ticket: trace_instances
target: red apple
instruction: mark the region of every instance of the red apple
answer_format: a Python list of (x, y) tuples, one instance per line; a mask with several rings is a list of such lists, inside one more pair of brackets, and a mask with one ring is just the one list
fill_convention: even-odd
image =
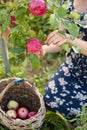
[(26, 119), (28, 115), (29, 112), (27, 108), (25, 107), (20, 107), (17, 112), (18, 117), (22, 119)]
[(28, 113), (28, 118), (30, 118), (35, 115), (36, 115), (36, 112), (33, 111)]
[(47, 8), (46, 4), (44, 0), (32, 0), (29, 4), (29, 9), (32, 15), (37, 16), (41, 16), (45, 13)]
[(15, 110), (9, 110), (5, 113), (11, 118), (16, 119), (17, 118), (17, 114)]
[(18, 102), (14, 100), (10, 100), (7, 105), (7, 108), (10, 109), (17, 110), (19, 106)]

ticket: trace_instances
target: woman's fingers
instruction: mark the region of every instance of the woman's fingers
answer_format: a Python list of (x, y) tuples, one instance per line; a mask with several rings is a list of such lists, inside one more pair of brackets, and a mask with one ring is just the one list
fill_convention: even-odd
[(42, 56), (44, 55), (42, 50), (36, 53), (36, 54), (38, 58), (44, 57)]
[(65, 39), (61, 34), (58, 34), (58, 30), (53, 31), (51, 34), (49, 34), (46, 40), (46, 44), (48, 45), (52, 44), (56, 44), (61, 41)]
[(59, 46), (60, 46), (68, 41), (66, 40), (68, 39), (63, 39), (65, 40), (60, 40), (62, 41), (55, 43)]
[(59, 36), (55, 37), (48, 42), (48, 44), (52, 44), (51, 43), (55, 45), (56, 44), (62, 40), (62, 37), (57, 37)]
[(56, 36), (51, 37), (47, 42), (48, 45), (53, 44), (57, 44), (55, 43), (59, 42), (64, 39), (63, 37), (57, 34), (54, 35)]
[(48, 35), (48, 36), (45, 42), (48, 44), (48, 42), (50, 39), (51, 38), (56, 35), (54, 34), (57, 34), (58, 30), (56, 30), (54, 31)]

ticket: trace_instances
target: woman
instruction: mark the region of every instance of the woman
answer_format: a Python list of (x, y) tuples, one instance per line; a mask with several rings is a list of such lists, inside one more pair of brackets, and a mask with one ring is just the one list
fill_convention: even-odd
[[(76, 117), (74, 116), (80, 113), (81, 113), (83, 104), (86, 108), (87, 106), (87, 29), (81, 28), (80, 27), (80, 31), (85, 34), (84, 35), (81, 40), (80, 38), (75, 38), (74, 40), (70, 39), (70, 35), (68, 34), (66, 34), (67, 38), (64, 37), (57, 33), (59, 32), (56, 30), (49, 34), (46, 41), (47, 45), (43, 45), (42, 49), (38, 54), (39, 57), (41, 57), (45, 55), (47, 53), (52, 53), (56, 52), (61, 51), (61, 45), (66, 43), (66, 42), (72, 45), (74, 45), (78, 46), (81, 50), (81, 54), (76, 54), (71, 48), (71, 51), (66, 55), (66, 59), (64, 63), (59, 67), (57, 71), (51, 79), (49, 80), (45, 90), (44, 96), (44, 100), (48, 109), (56, 112), (60, 112), (62, 114), (67, 117), (68, 116), (71, 118)], [(73, 3), (75, 9), (81, 14), (87, 12), (87, 0), (74, 0)]]

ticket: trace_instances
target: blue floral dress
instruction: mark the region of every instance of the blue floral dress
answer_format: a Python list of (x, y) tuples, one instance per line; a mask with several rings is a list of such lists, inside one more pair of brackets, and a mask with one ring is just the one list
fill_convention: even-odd
[[(64, 63), (60, 66), (56, 72), (48, 82), (46, 87), (45, 90), (44, 96), (44, 100), (46, 104), (47, 109), (57, 112), (59, 112), (65, 116), (70, 116), (70, 118), (72, 118), (76, 115), (82, 112), (82, 106), (85, 105), (83, 106), (87, 107), (87, 56), (86, 56), (82, 54), (76, 54), (71, 48), (71, 51), (66, 55), (66, 59)], [(80, 32), (81, 31), (83, 35), (82, 39), (87, 41), (87, 29), (80, 28)]]

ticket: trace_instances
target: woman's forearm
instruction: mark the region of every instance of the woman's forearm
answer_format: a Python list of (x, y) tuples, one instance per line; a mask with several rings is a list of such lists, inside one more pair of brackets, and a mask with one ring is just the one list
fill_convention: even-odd
[(45, 49), (46, 53), (55, 53), (61, 51), (61, 48), (57, 45), (51, 44), (48, 46), (49, 45), (45, 45)]
[(68, 43), (69, 42), (71, 44), (79, 47), (81, 51), (81, 53), (87, 56), (87, 41), (82, 40), (77, 38), (76, 38), (73, 40), (69, 39)]

